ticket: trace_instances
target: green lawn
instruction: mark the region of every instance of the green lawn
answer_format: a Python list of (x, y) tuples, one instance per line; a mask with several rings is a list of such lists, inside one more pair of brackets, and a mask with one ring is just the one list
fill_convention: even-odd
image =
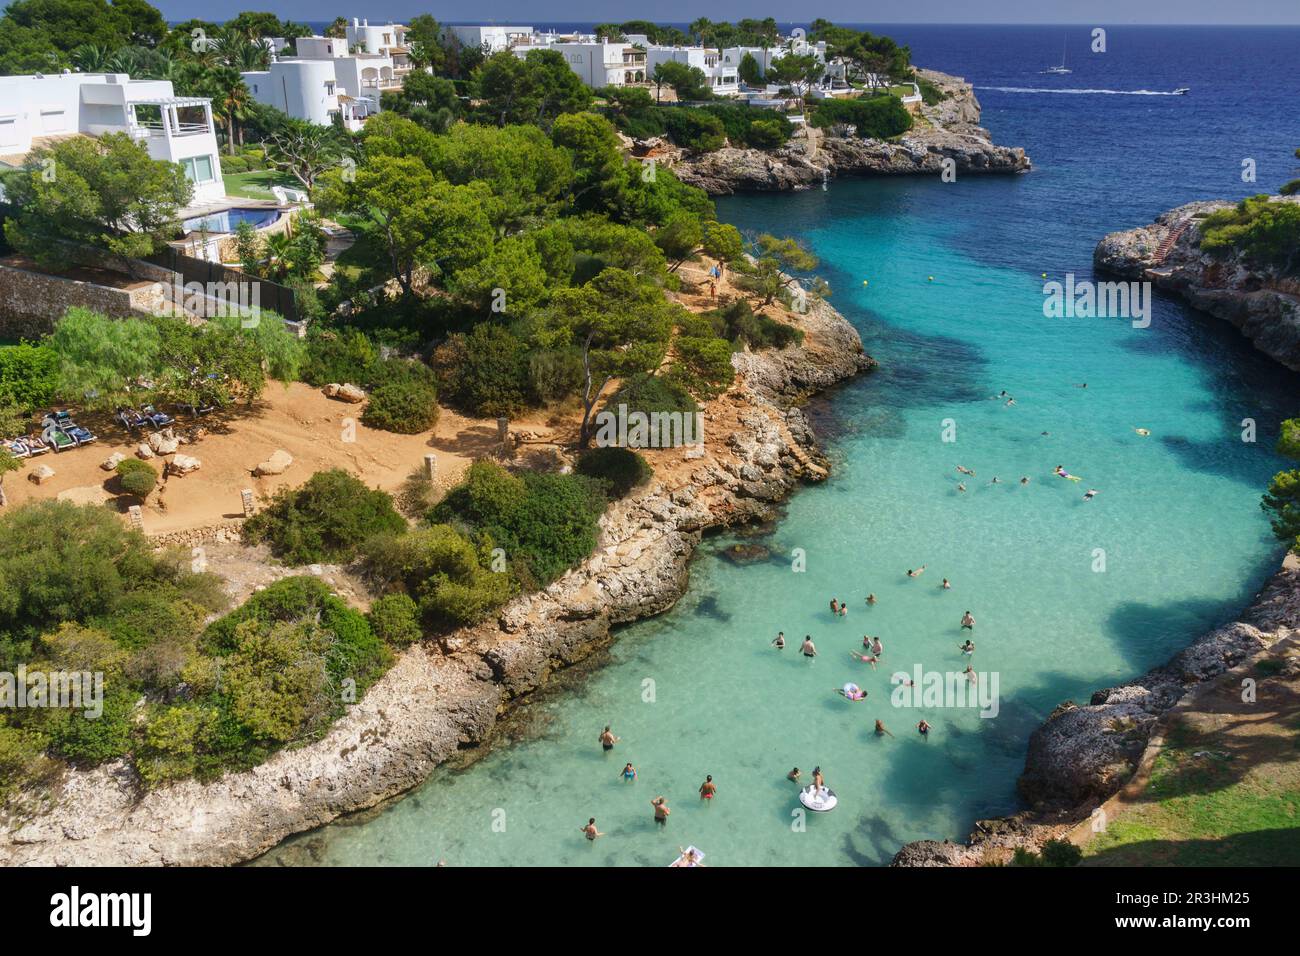
[(251, 199), (268, 200), (275, 199), (270, 188), (276, 185), (292, 188), (301, 188), (300, 184), (291, 176), (280, 171), (270, 170), (264, 170), (244, 173), (228, 174), (223, 176), (226, 195)]

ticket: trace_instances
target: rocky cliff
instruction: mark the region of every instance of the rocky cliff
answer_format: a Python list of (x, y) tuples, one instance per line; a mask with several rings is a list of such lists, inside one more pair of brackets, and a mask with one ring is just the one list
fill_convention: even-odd
[(1021, 846), (1035, 851), (1048, 839), (1057, 838), (1085, 819), (1129, 780), (1166, 714), (1195, 689), (1258, 654), (1300, 634), (1300, 563), (1293, 557), (1269, 580), (1239, 620), (1205, 633), (1169, 661), (1127, 684), (1096, 691), (1086, 705), (1064, 701), (1030, 737), (1024, 770), (1017, 787), (1029, 808), (1009, 817), (978, 821), (967, 843), (927, 840), (906, 844), (893, 859), (892, 866), (974, 866)]
[(828, 304), (818, 301), (797, 322), (806, 334), (803, 346), (735, 356), (739, 384), (705, 408), (703, 451), (667, 450), (655, 453), (657, 485), (612, 507), (603, 518), (599, 547), (591, 558), (546, 589), (510, 602), (495, 621), (405, 651), (390, 671), (319, 742), (278, 754), (257, 768), (207, 784), (190, 781), (143, 794), (132, 772), (120, 763), (68, 774), (53, 810), (0, 835), (0, 865), (223, 865), (251, 859), (294, 833), (316, 827), (346, 813), (370, 807), (421, 783), (434, 768), (460, 750), (483, 744), (506, 709), (545, 682), (551, 673), (581, 659), (611, 641), (611, 626), (665, 611), (684, 593), (689, 560), (706, 530), (773, 516), (773, 505), (803, 480), (818, 480), (826, 473), (797, 400), (872, 366), (853, 327)]
[[(1279, 275), (1276, 270), (1260, 266), (1239, 255), (1212, 255), (1200, 249), (1200, 223), (1208, 214), (1233, 205), (1226, 201), (1194, 202), (1164, 213), (1148, 226), (1107, 234), (1095, 248), (1094, 261), (1097, 269), (1133, 279), (1148, 279), (1161, 289), (1175, 293), (1195, 307), (1231, 322), (1261, 350), (1290, 369), (1300, 371), (1300, 277)], [(1300, 202), (1300, 197), (1275, 197), (1278, 202)]]
[(939, 175), (945, 158), (954, 159), (958, 173), (1020, 173), (1032, 167), (1023, 149), (994, 145), (988, 131), (979, 126), (980, 107), (970, 85), (958, 78), (926, 69), (917, 72), (948, 95), (939, 104), (921, 106), (913, 129), (895, 141), (827, 136), (820, 130), (810, 129), (811, 141), (801, 134), (773, 152), (731, 147), (700, 155), (671, 151), (668, 162), (680, 179), (716, 195), (750, 191), (775, 191), (806, 188), (838, 175)]

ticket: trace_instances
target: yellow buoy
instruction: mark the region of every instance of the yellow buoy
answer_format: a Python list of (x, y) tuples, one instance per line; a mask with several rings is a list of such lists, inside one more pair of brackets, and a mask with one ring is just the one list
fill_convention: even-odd
[(1043, 272), (1045, 273), (1041, 273), (1041, 277), (1043, 278), (1047, 278), (1047, 273)]
[(868, 280), (863, 280), (863, 285), (866, 286), (869, 284)]

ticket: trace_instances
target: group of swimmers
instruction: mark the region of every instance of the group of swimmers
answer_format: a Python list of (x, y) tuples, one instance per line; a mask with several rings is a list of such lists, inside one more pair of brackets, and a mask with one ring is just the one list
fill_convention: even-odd
[[(651, 801), (654, 821), (657, 826), (666, 826), (671, 810), (661, 794)], [(613, 733), (610, 725), (606, 725), (597, 738), (604, 752), (610, 752), (621, 739)], [(702, 800), (712, 800), (719, 791), (711, 774), (707, 774), (698, 791)], [(596, 820), (593, 816), (586, 826), (579, 828), (590, 842), (606, 834), (597, 829)], [(638, 772), (631, 761), (627, 761), (618, 776), (626, 783), (637, 782)]]

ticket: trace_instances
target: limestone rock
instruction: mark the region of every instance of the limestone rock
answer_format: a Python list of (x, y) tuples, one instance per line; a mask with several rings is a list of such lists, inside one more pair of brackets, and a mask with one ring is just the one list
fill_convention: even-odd
[(258, 464), (253, 471), (256, 476), (278, 475), (283, 474), (293, 462), (292, 456), (287, 452), (281, 449), (277, 449), (264, 461)]
[(201, 460), (184, 454), (176, 454), (171, 460), (168, 466), (169, 473), (175, 475), (185, 475), (197, 470), (201, 467)]
[(146, 460), (151, 459), (155, 457), (155, 453), (151, 447), (146, 443), (142, 443), (138, 445), (135, 453), (138, 458)]
[(27, 475), (29, 481), (39, 485), (44, 483), (56, 476), (54, 470), (45, 464), (41, 464), (34, 467)]
[(115, 452), (101, 463), (101, 468), (106, 471), (111, 471), (115, 470), (118, 464), (125, 460), (125, 455), (119, 452)]
[(355, 385), (345, 383), (337, 385), (332, 384), (326, 387), (325, 394), (330, 397), (349, 403), (359, 403), (365, 400), (366, 394), (363, 389)]
[(164, 431), (152, 433), (147, 438), (147, 446), (157, 455), (166, 455), (174, 453), (179, 445), (179, 441), (169, 429)]

